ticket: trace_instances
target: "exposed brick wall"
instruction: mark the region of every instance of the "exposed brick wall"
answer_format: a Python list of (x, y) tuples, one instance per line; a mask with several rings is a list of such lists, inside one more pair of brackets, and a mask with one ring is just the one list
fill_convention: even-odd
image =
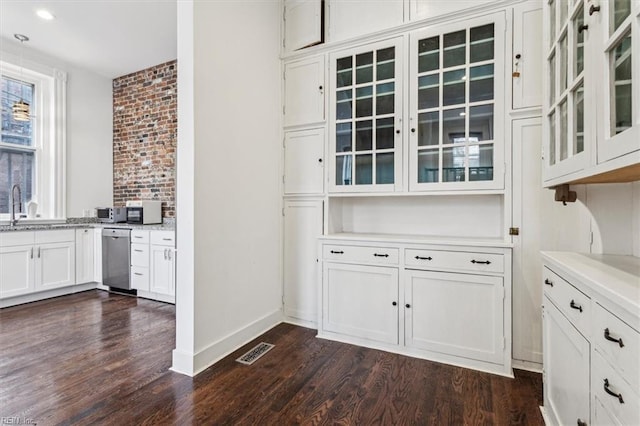
[(175, 60), (131, 74), (113, 79), (113, 175), (114, 180), (113, 197), (115, 206), (123, 206), (127, 200), (162, 200), (163, 217), (175, 217), (175, 169), (177, 130), (177, 65)]

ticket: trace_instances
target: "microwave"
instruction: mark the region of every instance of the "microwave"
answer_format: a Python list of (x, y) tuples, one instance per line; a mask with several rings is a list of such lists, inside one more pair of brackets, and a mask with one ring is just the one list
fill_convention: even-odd
[(161, 201), (142, 200), (126, 201), (126, 222), (130, 224), (138, 224), (142, 225), (153, 224), (162, 224), (162, 216)]
[(97, 207), (96, 210), (96, 215), (99, 222), (106, 223), (119, 223), (126, 222), (127, 219), (125, 209), (124, 207)]

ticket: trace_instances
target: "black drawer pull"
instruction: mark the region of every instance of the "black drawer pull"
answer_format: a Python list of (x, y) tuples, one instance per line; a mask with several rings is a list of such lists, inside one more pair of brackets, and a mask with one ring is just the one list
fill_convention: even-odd
[(415, 256), (415, 259), (418, 260), (426, 260), (431, 261), (432, 259), (432, 257), (427, 257)]
[(384, 257), (386, 258), (390, 256), (387, 254), (382, 254), (374, 253), (374, 256), (377, 257)]
[(576, 304), (574, 300), (571, 300), (570, 305), (571, 308), (573, 309), (580, 310), (578, 311), (583, 312), (582, 306), (577, 304)]
[(608, 379), (605, 378), (604, 381), (604, 389), (606, 393), (614, 397), (618, 398), (620, 404), (623, 404), (624, 402), (622, 395), (623, 394), (612, 392), (609, 388), (610, 385)]
[(601, 11), (600, 10), (600, 6), (596, 6), (592, 4), (590, 7), (589, 12), (590, 17), (592, 14), (593, 16), (593, 13)]
[(605, 328), (604, 333), (604, 338), (609, 341), (618, 343), (621, 349), (624, 345), (622, 339), (623, 338), (618, 338), (618, 339), (611, 337), (610, 332), (608, 328)]
[(470, 261), (472, 262), (470, 263), (477, 264), (484, 264), (488, 265), (492, 263), (489, 261), (478, 261), (474, 259)]
[(552, 287), (553, 287), (553, 282), (548, 279), (545, 279), (544, 284), (548, 285)]
[(342, 251), (337, 251), (331, 250), (330, 253), (335, 254), (344, 254), (344, 252)]

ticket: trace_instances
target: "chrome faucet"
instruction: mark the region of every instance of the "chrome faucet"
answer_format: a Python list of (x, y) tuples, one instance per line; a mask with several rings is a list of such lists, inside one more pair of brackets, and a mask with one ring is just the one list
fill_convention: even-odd
[(22, 213), (22, 196), (20, 186), (17, 184), (13, 184), (11, 191), (11, 211), (10, 226), (15, 226), (20, 218), (15, 218), (15, 211), (16, 203), (15, 194), (17, 189), (18, 199), (18, 205), (19, 213)]

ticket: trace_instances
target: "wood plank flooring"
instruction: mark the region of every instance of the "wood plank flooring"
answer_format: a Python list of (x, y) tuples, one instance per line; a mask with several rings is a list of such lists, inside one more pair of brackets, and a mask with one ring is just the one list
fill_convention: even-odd
[[(169, 371), (175, 336), (174, 306), (167, 304), (95, 291), (78, 294), (0, 310), (0, 416), (30, 419), (38, 425), (82, 425), (97, 424), (120, 425), (277, 425), (300, 424), (383, 425), (543, 425), (538, 408), (542, 398), (541, 375), (516, 370), (516, 378), (512, 379), (316, 338), (315, 331), (282, 323), (193, 379)], [(260, 341), (276, 344), (274, 348), (250, 367), (233, 361)]]

